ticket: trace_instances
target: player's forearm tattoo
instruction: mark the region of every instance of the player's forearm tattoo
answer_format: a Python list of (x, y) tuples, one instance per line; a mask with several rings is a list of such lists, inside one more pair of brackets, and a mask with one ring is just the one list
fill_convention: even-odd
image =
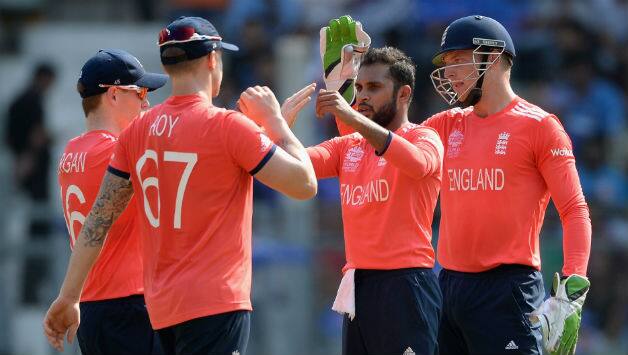
[(106, 172), (97, 198), (87, 218), (81, 231), (81, 235), (83, 236), (84, 246), (89, 247), (97, 247), (103, 244), (107, 233), (113, 223), (126, 207), (133, 193), (131, 181)]

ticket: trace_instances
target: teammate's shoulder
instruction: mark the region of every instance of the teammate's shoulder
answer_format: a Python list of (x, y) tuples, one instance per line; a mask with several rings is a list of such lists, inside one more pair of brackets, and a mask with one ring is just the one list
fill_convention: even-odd
[(112, 133), (107, 131), (101, 130), (91, 131), (85, 132), (80, 135), (73, 138), (68, 141), (66, 145), (66, 149), (79, 147), (83, 148), (103, 143), (113, 143), (117, 142), (117, 137)]
[(473, 107), (462, 108), (458, 107), (454, 107), (437, 113), (428, 118), (421, 126), (429, 126), (443, 124), (447, 122), (456, 120), (467, 117), (473, 110)]
[(471, 113), (473, 112), (473, 108), (474, 107), (470, 106), (465, 108), (455, 107), (449, 109), (441, 112), (438, 115), (442, 116), (445, 119), (454, 119), (463, 118), (467, 116)]
[(546, 121), (546, 120), (557, 119), (556, 116), (550, 113), (538, 106), (522, 99), (519, 99), (515, 105), (511, 108), (510, 112), (515, 118), (527, 120), (531, 122), (535, 122), (540, 123)]
[(333, 139), (335, 139), (339, 141), (350, 142), (360, 142), (366, 139), (358, 132), (352, 132), (354, 133), (347, 134), (343, 136), (338, 136)]
[(436, 136), (434, 137), (439, 137), (438, 131), (434, 127), (418, 124), (412, 123), (408, 123), (400, 129), (397, 133), (402, 136), (409, 135), (419, 135), (417, 134)]

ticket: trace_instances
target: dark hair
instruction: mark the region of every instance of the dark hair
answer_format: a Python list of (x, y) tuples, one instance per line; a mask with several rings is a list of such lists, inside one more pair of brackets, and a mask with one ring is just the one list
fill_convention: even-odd
[(53, 79), (56, 75), (56, 72), (54, 67), (51, 63), (45, 62), (41, 62), (36, 65), (33, 71), (33, 77), (39, 78), (44, 76), (49, 77), (53, 77)]
[(410, 97), (410, 102), (414, 93), (415, 87), (416, 66), (412, 59), (402, 51), (396, 48), (387, 46), (382, 48), (370, 48), (364, 56), (362, 60), (361, 65), (383, 64), (388, 66), (389, 70), (389, 75), (394, 83), (393, 93), (396, 93), (401, 86), (405, 85), (409, 85), (412, 91)]

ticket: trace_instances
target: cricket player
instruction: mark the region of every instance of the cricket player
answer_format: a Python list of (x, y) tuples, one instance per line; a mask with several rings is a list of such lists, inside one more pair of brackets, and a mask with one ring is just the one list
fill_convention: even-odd
[[(346, 258), (343, 277), (333, 309), (344, 314), (342, 344), (342, 355), (393, 354), (436, 354), (438, 327), (442, 300), (436, 277), (432, 270), (434, 263), (434, 253), (431, 243), (431, 224), (441, 182), (441, 169), (443, 145), (433, 129), (409, 123), (408, 110), (414, 90), (415, 66), (411, 59), (398, 49), (387, 47), (368, 50), (357, 64), (359, 71), (355, 84), (356, 111), (349, 103), (352, 95), (345, 97), (336, 90), (320, 90), (316, 102), (317, 115), (331, 114), (356, 133), (332, 139), (307, 149), (319, 179), (339, 177)], [(343, 36), (360, 37), (361, 26), (346, 15), (337, 20), (332, 20), (322, 35), (322, 51), (342, 53), (340, 49), (352, 42)], [(312, 89), (310, 85), (284, 103), (285, 118), (292, 119), (296, 116), (288, 112), (292, 106), (297, 106)]]
[(281, 116), (279, 104), (270, 90), (264, 87), (249, 88), (240, 97), (239, 106), (244, 114), (214, 106), (211, 100), (219, 94), (222, 77), (222, 55), (224, 50), (237, 50), (237, 46), (224, 42), (212, 24), (199, 17), (181, 17), (171, 23), (159, 33), (160, 59), (172, 82), (172, 96), (136, 119), (121, 133), (97, 199), (77, 239), (66, 277), (58, 298), (51, 306), (45, 321), (45, 331), (51, 344), (62, 350), (64, 335), (78, 324), (77, 300), (86, 276), (101, 248), (112, 222), (116, 220), (134, 193), (137, 197), (139, 220), (143, 234), (145, 297), (151, 324), (158, 331), (165, 354), (190, 354), (245, 355), (250, 328), (252, 177), (293, 198), (304, 199), (313, 197), (317, 190), (316, 177), (307, 153)]
[[(437, 131), (445, 145), (441, 199), (441, 218), (437, 257), (443, 268), (439, 280), (443, 296), (443, 313), (439, 335), (440, 354), (542, 354), (542, 344), (553, 354), (573, 354), (575, 350), (582, 308), (589, 286), (586, 274), (591, 242), (591, 222), (577, 173), (570, 139), (556, 116), (516, 95), (510, 86), (510, 72), (516, 54), (512, 39), (505, 28), (495, 20), (482, 16), (469, 16), (454, 21), (443, 32), (440, 50), (432, 60), (438, 68), (430, 75), (436, 90), (448, 103), (462, 106), (433, 115), (422, 124)], [(562, 220), (564, 264), (561, 276), (555, 275), (550, 298), (543, 303), (544, 289), (540, 271), (539, 234), (550, 195)]]
[[(99, 51), (84, 64), (77, 85), (86, 119), (86, 132), (68, 142), (59, 162), (58, 175), (61, 190), (62, 204), (70, 239), (70, 247), (73, 248), (86, 216), (94, 202), (120, 132), (144, 109), (148, 107), (147, 92), (162, 87), (167, 81), (167, 75), (146, 72), (136, 57), (122, 50), (109, 49)], [(111, 227), (107, 241), (86, 280), (80, 298), (80, 324), (77, 335), (82, 354), (160, 354), (161, 349), (158, 339), (150, 324), (144, 300), (144, 294), (139, 225), (135, 216), (135, 199), (131, 198), (129, 205)]]

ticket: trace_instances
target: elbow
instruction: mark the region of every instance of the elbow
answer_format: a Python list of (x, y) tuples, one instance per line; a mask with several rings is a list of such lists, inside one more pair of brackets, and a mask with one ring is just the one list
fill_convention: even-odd
[(302, 170), (301, 168), (297, 177), (295, 177), (293, 181), (297, 182), (289, 195), (292, 198), (298, 200), (307, 200), (313, 198), (317, 194), (318, 186), (317, 180), (313, 169), (309, 169), (304, 167)]
[(315, 177), (308, 177), (302, 185), (299, 188), (291, 197), (297, 200), (308, 200), (316, 196), (318, 188), (317, 181)]

